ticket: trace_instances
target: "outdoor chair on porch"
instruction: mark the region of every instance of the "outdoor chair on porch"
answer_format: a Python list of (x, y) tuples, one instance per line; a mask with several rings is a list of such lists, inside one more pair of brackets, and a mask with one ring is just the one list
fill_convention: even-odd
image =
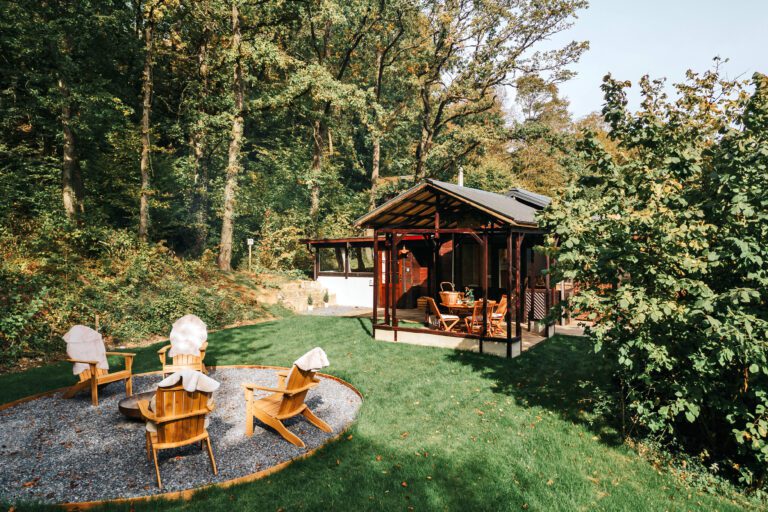
[(507, 295), (502, 295), (501, 299), (489, 317), (490, 321), (490, 329), (492, 335), (504, 335), (502, 323), (504, 323), (508, 305)]
[(430, 310), (437, 324), (439, 329), (450, 332), (459, 321), (460, 317), (456, 315), (441, 313), (436, 303), (433, 298), (429, 297), (428, 296), (427, 301)]
[[(471, 316), (465, 317), (465, 323), (468, 334), (475, 334), (479, 335), (483, 334), (483, 311), (484, 303), (482, 299), (475, 301)], [(492, 330), (492, 324), (491, 319), (494, 311), (493, 307), (489, 304), (488, 309), (488, 315), (486, 327), (487, 330)]]

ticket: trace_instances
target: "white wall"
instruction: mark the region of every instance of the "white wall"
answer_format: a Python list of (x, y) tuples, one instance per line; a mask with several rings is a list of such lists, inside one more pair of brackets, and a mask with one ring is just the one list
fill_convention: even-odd
[(350, 277), (345, 279), (344, 276), (326, 276), (322, 275), (317, 277), (317, 282), (321, 283), (323, 287), (328, 289), (330, 295), (336, 295), (336, 304), (347, 306), (367, 307), (369, 308), (373, 307), (373, 277)]

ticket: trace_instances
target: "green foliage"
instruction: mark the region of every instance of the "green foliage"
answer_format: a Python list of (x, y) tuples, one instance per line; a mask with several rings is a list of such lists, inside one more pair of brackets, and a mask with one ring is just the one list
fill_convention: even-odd
[(8, 367), (21, 357), (45, 357), (61, 353), (65, 347), (61, 337), (73, 324), (95, 325), (97, 314), (101, 333), (116, 342), (137, 341), (156, 335), (166, 336), (173, 320), (190, 312), (201, 317), (211, 329), (264, 315), (249, 288), (235, 285), (221, 273), (214, 270), (210, 252), (200, 260), (180, 260), (166, 246), (140, 244), (134, 235), (124, 230), (82, 229), (62, 225), (62, 231), (45, 226), (28, 239), (37, 240), (40, 244), (27, 244), (5, 232), (0, 233), (3, 255), (0, 265), (0, 368)]
[(660, 441), (700, 455), (705, 464), (719, 474), (736, 477), (756, 489), (765, 489), (768, 468), (768, 244), (768, 79), (762, 75), (754, 76), (754, 93), (748, 96), (742, 84), (722, 80), (716, 69), (701, 75), (690, 73), (686, 83), (676, 86), (681, 96), (673, 103), (665, 98), (659, 81), (642, 80), (643, 110), (633, 115), (626, 111), (625, 83), (606, 78), (604, 117), (627, 159), (614, 158), (594, 137), (581, 144), (589, 170), (543, 218), (559, 242), (548, 249), (557, 257), (556, 277), (576, 280), (583, 289), (567, 306), (596, 321), (590, 332), (596, 350), (606, 352), (614, 364), (621, 391), (621, 410), (626, 410), (627, 434), (647, 434)]

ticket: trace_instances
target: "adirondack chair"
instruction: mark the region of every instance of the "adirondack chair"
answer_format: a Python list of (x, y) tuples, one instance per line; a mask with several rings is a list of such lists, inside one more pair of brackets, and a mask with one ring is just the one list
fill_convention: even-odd
[(206, 416), (214, 410), (211, 397), (213, 393), (196, 390), (191, 392), (184, 389), (180, 382), (171, 386), (165, 387), (159, 386), (156, 393), (153, 408), (148, 400), (140, 400), (137, 405), (147, 422), (145, 435), (147, 458), (154, 461), (159, 489), (163, 488), (157, 456), (157, 451), (198, 443), (202, 449), (205, 443), (214, 475), (218, 474), (209, 434), (207, 430), (208, 421)]
[[(279, 383), (277, 388), (273, 388), (246, 383), (242, 384), (245, 393), (246, 405), (246, 435), (250, 437), (254, 433), (253, 424), (254, 417), (275, 430), (287, 441), (299, 447), (305, 447), (304, 442), (284, 426), (282, 421), (296, 416), (301, 415), (308, 421), (325, 432), (332, 432), (332, 428), (313, 413), (304, 402), (307, 392), (319, 384), (319, 380), (315, 376), (316, 372), (312, 369), (305, 370), (295, 363), (289, 374), (282, 372), (278, 373)], [(253, 394), (256, 390), (260, 391), (273, 392), (269, 396), (256, 400)], [(301, 364), (302, 358), (295, 362)]]
[(496, 306), (493, 312), (490, 316), (490, 325), (491, 333), (495, 335), (499, 335), (503, 334), (502, 322), (504, 322), (508, 306), (508, 302), (507, 295), (502, 295), (500, 302)]
[(206, 341), (200, 348), (200, 356), (184, 354), (179, 354), (172, 357), (170, 365), (167, 362), (167, 352), (172, 348), (170, 344), (163, 347), (157, 351), (161, 363), (163, 376), (186, 369), (190, 369), (207, 373), (207, 369), (204, 363), (205, 353), (209, 344)]
[(439, 328), (446, 331), (451, 331), (461, 318), (458, 315), (442, 314), (433, 298), (429, 297), (426, 300), (432, 313), (437, 320)]
[[(188, 369), (199, 371), (207, 373), (204, 362), (205, 354), (208, 345), (207, 341), (207, 326), (199, 317), (189, 314), (178, 319), (173, 325), (170, 335), (170, 344), (165, 346), (158, 350), (158, 354), (162, 367), (162, 374), (165, 375)], [(171, 358), (171, 364), (167, 362), (169, 354)], [(194, 354), (199, 351), (199, 355)]]
[[(98, 407), (98, 388), (109, 383), (125, 380), (126, 396), (132, 396), (132, 365), (135, 354), (122, 352), (106, 352), (101, 335), (96, 331), (85, 326), (78, 325), (73, 327), (64, 337), (67, 342), (67, 351), (70, 356), (67, 361), (73, 363), (73, 372), (78, 376), (79, 381), (64, 392), (63, 397), (67, 399), (72, 398), (79, 392), (86, 389), (90, 389), (92, 405)], [(124, 358), (124, 369), (110, 373), (106, 356), (118, 356)], [(87, 358), (77, 356), (76, 354), (89, 354), (94, 354)]]

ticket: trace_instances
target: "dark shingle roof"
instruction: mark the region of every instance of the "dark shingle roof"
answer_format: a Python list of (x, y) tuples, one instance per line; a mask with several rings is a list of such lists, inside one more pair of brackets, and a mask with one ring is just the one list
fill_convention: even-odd
[(404, 226), (413, 227), (428, 227), (433, 224), (435, 196), (445, 197), (446, 204), (441, 206), (467, 211), (478, 210), (503, 222), (513, 225), (536, 227), (535, 214), (550, 203), (548, 197), (517, 188), (505, 195), (462, 186), (431, 179), (427, 179), (422, 183), (413, 187), (361, 217), (355, 222), (355, 226), (368, 227)]

